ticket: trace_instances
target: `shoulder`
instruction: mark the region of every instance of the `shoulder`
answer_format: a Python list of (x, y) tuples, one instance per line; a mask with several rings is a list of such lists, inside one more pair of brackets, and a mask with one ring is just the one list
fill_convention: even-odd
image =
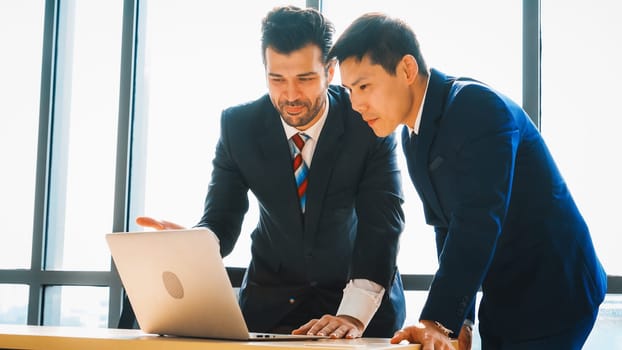
[(264, 94), (264, 95), (255, 100), (249, 101), (236, 105), (225, 108), (222, 112), (221, 122), (233, 123), (236, 124), (240, 123), (245, 124), (253, 120), (257, 120), (256, 115), (266, 115), (269, 110), (274, 110), (268, 94)]
[(516, 128), (516, 124), (519, 120), (523, 119), (526, 115), (520, 106), (507, 96), (485, 83), (471, 78), (458, 78), (454, 83), (447, 98), (448, 102), (446, 105), (446, 114), (455, 118), (463, 122), (465, 127), (472, 126), (478, 126), (479, 129), (486, 130), (485, 126), (494, 129)]
[(361, 114), (354, 110), (350, 101), (350, 95), (344, 87), (335, 85), (331, 85), (328, 90), (328, 94), (330, 101), (331, 117), (339, 119), (347, 136), (346, 139), (355, 140), (354, 142), (359, 142), (359, 147), (361, 141), (367, 142), (370, 146), (377, 145), (382, 145), (393, 148), (396, 142), (395, 135), (392, 134), (386, 137), (378, 137), (362, 118)]
[(428, 94), (433, 95), (440, 101), (444, 101), (445, 110), (448, 108), (475, 108), (480, 107), (485, 108), (492, 104), (500, 103), (502, 100), (502, 95), (484, 82), (469, 77), (448, 75), (438, 70), (432, 68), (431, 73)]
[(495, 111), (499, 112), (503, 110), (516, 108), (517, 104), (510, 98), (486, 83), (478, 80), (466, 77), (460, 77), (455, 79), (448, 96), (448, 107), (459, 107), (471, 112), (486, 111)]

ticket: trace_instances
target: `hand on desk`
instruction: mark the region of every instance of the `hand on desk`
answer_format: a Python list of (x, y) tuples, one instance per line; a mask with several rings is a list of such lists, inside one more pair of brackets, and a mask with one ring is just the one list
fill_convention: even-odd
[[(433, 321), (426, 320), (422, 320), (416, 325), (407, 327), (399, 331), (397, 331), (391, 341), (392, 344), (398, 344), (405, 340), (411, 343), (418, 343), (422, 345), (422, 350), (453, 350), (454, 348), (447, 334), (440, 329)], [(459, 350), (470, 350), (472, 343), (472, 332), (471, 327), (464, 324), (458, 338)]]
[(158, 220), (150, 217), (140, 216), (136, 218), (136, 222), (139, 226), (151, 228), (158, 230), (184, 229), (186, 227), (168, 221), (162, 220)]
[(364, 330), (364, 325), (357, 319), (353, 317), (345, 315), (335, 316), (329, 315), (325, 315), (318, 319), (313, 319), (297, 329), (293, 330), (292, 334), (326, 335), (327, 335), (331, 338), (345, 338), (352, 339), (361, 337)]
[(472, 345), (472, 326), (466, 324), (462, 326), (461, 331), (458, 338), (459, 348), (461, 350), (470, 350)]

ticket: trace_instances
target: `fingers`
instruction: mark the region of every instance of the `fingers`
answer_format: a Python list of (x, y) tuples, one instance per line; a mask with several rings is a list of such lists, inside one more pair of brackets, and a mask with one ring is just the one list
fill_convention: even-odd
[(168, 229), (183, 229), (186, 228), (182, 226), (175, 223), (164, 220), (161, 221), (161, 222), (167, 230)]
[(340, 325), (331, 332), (330, 333), (330, 337), (334, 339), (344, 338), (351, 339), (361, 337), (361, 334), (359, 330), (355, 327), (353, 327), (349, 325)]
[(333, 339), (342, 338), (354, 339), (362, 336), (362, 331), (356, 323), (349, 320), (345, 317), (325, 315), (319, 319), (313, 319), (292, 332), (292, 334), (300, 334), (315, 335), (328, 336)]
[(345, 338), (349, 339), (353, 339), (357, 338), (362, 337), (362, 332), (358, 329), (354, 328), (350, 328), (346, 333), (344, 337)]
[(391, 339), (390, 342), (392, 344), (398, 344), (405, 340), (409, 341), (410, 342), (408, 339), (408, 335), (405, 330), (398, 330)]
[(459, 348), (461, 350), (470, 350), (472, 345), (472, 330), (471, 326), (463, 325), (461, 329), (461, 331), (458, 338)]
[(424, 328), (413, 326), (396, 331), (390, 342), (392, 344), (398, 344), (404, 342), (417, 344), (421, 344), (421, 350), (453, 350), (454, 348), (449, 339), (449, 338), (443, 335), (441, 336), (434, 332), (430, 332)]
[(312, 326), (308, 332), (308, 334), (312, 335), (317, 334), (315, 335), (325, 336), (330, 334), (335, 327), (335, 324), (331, 325), (331, 317), (325, 315), (320, 319)]
[(151, 217), (143, 216), (138, 216), (135, 221), (139, 226), (160, 230), (183, 229), (184, 227), (175, 223), (164, 220), (158, 220)]
[(325, 334), (320, 334), (320, 332), (325, 326), (327, 322), (324, 318), (320, 319), (313, 319), (298, 328), (293, 330), (291, 334), (296, 334), (317, 335), (327, 335)]
[(312, 319), (312, 320), (303, 325), (298, 328), (293, 330), (292, 333), (293, 334), (303, 335), (306, 334), (311, 334), (309, 333), (308, 333), (311, 328), (318, 320), (316, 319)]
[(144, 216), (140, 216), (135, 219), (137, 225), (144, 227), (152, 228), (158, 230), (163, 230), (165, 229), (164, 224), (157, 220), (153, 218)]
[(349, 329), (349, 327), (345, 326), (337, 326), (336, 328), (329, 332), (329, 337), (335, 339), (342, 338), (348, 333)]

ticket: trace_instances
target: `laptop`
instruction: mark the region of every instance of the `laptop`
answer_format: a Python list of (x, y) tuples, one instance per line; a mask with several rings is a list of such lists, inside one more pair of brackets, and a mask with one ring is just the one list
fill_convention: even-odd
[(219, 243), (217, 237), (209, 229), (201, 228), (194, 229), (108, 233), (105, 237), (121, 280), (134, 311), (138, 325), (143, 332), (160, 335), (248, 341), (253, 340), (305, 340), (327, 338), (327, 336), (316, 336), (249, 332), (219, 251)]

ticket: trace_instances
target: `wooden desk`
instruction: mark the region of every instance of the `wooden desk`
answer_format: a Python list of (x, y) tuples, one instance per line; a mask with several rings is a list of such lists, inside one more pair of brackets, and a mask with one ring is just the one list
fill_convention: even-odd
[[(238, 349), (267, 350), (271, 349), (280, 350), (289, 348), (320, 349), (421, 349), (420, 345), (416, 344), (393, 345), (389, 343), (389, 339), (379, 338), (368, 338), (349, 340), (338, 339), (334, 340), (329, 339), (314, 341), (264, 341), (248, 342), (185, 338), (167, 337), (145, 334), (138, 330), (91, 328), (8, 325), (0, 325), (0, 349), (57, 350), (151, 350), (199, 350), (223, 350)], [(457, 344), (454, 345), (457, 350)]]

